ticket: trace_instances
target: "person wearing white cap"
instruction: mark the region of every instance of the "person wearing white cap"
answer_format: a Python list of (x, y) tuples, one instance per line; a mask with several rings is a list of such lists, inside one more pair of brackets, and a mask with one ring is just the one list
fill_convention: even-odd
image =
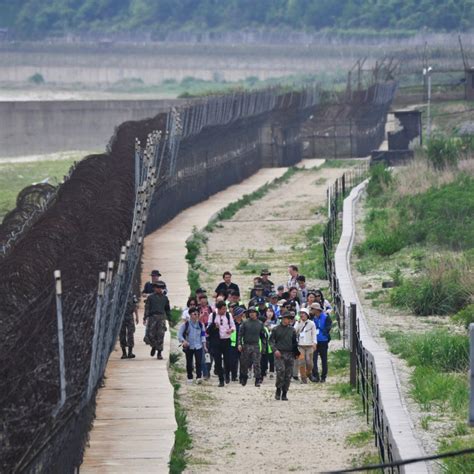
[(297, 361), (301, 379), (301, 383), (306, 384), (309, 376), (311, 376), (313, 368), (313, 354), (316, 347), (315, 341), (316, 339), (316, 327), (313, 321), (309, 319), (309, 308), (302, 308), (300, 311), (300, 321), (296, 322), (295, 329), (298, 340), (298, 347), (300, 355)]

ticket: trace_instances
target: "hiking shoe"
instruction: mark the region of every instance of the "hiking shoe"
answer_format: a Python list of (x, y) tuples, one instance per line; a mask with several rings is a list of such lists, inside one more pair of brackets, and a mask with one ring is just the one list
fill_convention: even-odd
[(293, 378), (293, 380), (297, 381), (300, 379), (298, 378), (300, 377), (296, 376), (291, 377)]
[(193, 379), (187, 379), (187, 384), (189, 384), (189, 385), (193, 384)]
[(319, 381), (320, 381), (318, 377), (310, 376), (309, 378), (311, 382), (315, 383), (319, 383)]
[(242, 379), (240, 383), (241, 383), (242, 386), (246, 386), (247, 382), (247, 379)]
[(205, 381), (206, 380), (209, 380), (210, 378), (210, 374), (208, 374), (204, 376)]
[(280, 400), (281, 398), (281, 389), (279, 388), (276, 389), (275, 398), (276, 400)]
[(327, 382), (326, 381), (326, 378), (321, 378), (320, 382), (323, 383)]
[(256, 379), (255, 383), (255, 387), (260, 387), (261, 385), (261, 381), (258, 379)]
[(136, 355), (131, 352), (130, 351), (127, 357), (127, 358), (132, 359), (136, 357)]
[(234, 382), (238, 381), (237, 380), (237, 377), (232, 377), (231, 381)]
[(153, 346), (150, 352), (150, 356), (153, 357), (154, 357), (154, 356), (156, 352), (156, 350)]
[(230, 378), (231, 377), (227, 376), (225, 378), (225, 383), (228, 384), (230, 383)]
[(218, 386), (220, 387), (224, 387), (225, 385), (224, 381), (220, 381)]
[(202, 383), (202, 379), (201, 378), (197, 378), (196, 380), (196, 384), (201, 385)]
[(128, 357), (126, 353), (123, 353), (121, 357), (121, 359), (127, 359)]
[(286, 401), (288, 401), (287, 394), (287, 393), (288, 392), (284, 391), (283, 390), (281, 400)]
[(306, 377), (305, 379), (301, 379), (300, 383), (303, 384), (307, 384), (308, 383)]

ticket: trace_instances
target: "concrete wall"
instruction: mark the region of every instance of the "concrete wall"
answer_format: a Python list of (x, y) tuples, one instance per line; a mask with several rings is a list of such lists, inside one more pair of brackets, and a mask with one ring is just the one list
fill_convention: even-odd
[(183, 102), (178, 100), (140, 100), (120, 101), (105, 100), (101, 101), (42, 101), (20, 102), (0, 102), (0, 157), (28, 155), (71, 150), (104, 150), (117, 125), (125, 121), (132, 120), (138, 120), (154, 116), (161, 112), (167, 111), (171, 106)]

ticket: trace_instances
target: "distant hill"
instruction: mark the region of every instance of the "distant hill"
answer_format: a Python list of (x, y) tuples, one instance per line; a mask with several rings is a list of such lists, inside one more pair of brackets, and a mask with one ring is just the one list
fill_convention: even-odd
[(191, 32), (218, 31), (250, 29), (263, 29), (272, 30), (284, 28), (288, 30), (313, 32), (326, 28), (336, 29), (391, 30), (418, 30), (422, 28), (438, 31), (471, 30), (474, 24), (474, 0), (13, 0), (0, 0), (0, 28), (7, 28), (18, 37), (33, 38), (63, 35), (70, 32), (120, 32), (140, 30), (158, 34), (179, 30)]

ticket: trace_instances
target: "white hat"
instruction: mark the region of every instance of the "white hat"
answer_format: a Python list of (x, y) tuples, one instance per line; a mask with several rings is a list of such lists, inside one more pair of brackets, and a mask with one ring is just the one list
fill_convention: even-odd
[(309, 312), (308, 308), (305, 307), (300, 309), (300, 313), (304, 313), (309, 316)]

